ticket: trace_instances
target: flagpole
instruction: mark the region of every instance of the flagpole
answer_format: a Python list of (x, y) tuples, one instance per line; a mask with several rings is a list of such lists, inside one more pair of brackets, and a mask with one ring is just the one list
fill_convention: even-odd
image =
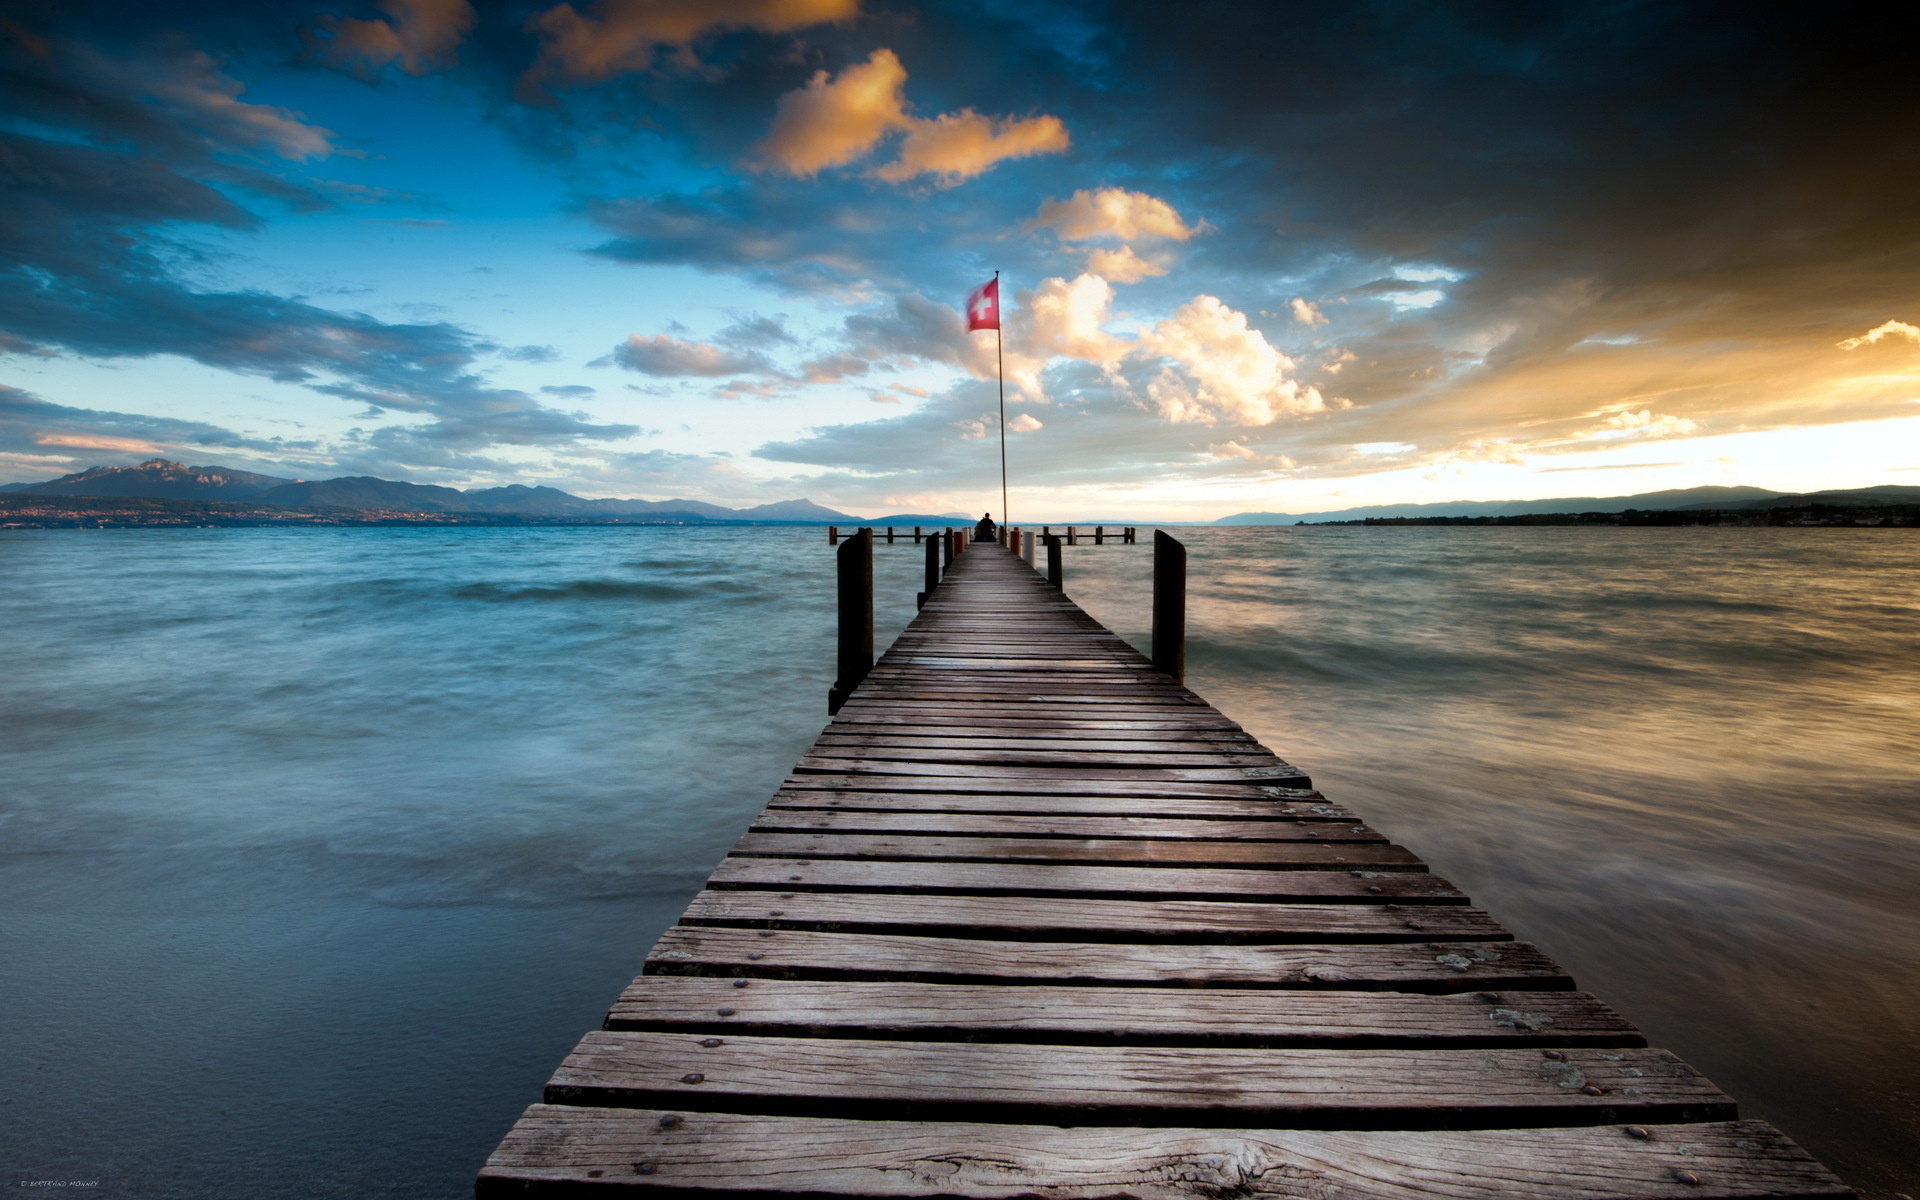
[(1003, 317), (1003, 306), (1000, 302), (1000, 292), (997, 285), (1001, 272), (995, 270), (996, 318), (996, 353), (999, 381), (999, 426), (1003, 500), (1001, 526), (1006, 526), (1009, 520), (1008, 503), (1006, 446), (1006, 424), (1004, 394)]

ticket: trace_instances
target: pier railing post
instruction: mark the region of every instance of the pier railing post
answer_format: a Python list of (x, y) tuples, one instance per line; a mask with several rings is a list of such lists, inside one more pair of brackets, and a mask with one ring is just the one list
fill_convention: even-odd
[(829, 715), (836, 714), (848, 696), (868, 674), (873, 664), (874, 641), (873, 624), (873, 532), (869, 527), (847, 539), (837, 552), (838, 633), (837, 678), (829, 692)]
[(1047, 534), (1044, 538), (1047, 560), (1047, 578), (1049, 583), (1057, 589), (1063, 589), (1062, 541), (1057, 535)]
[(943, 529), (940, 535), (940, 540), (942, 547), (942, 572), (950, 567), (954, 555), (953, 532), (950, 527)]
[(934, 536), (930, 535), (925, 540), (924, 590), (917, 594), (917, 608), (923, 608), (940, 581), (942, 568), (941, 557), (941, 548)]
[(828, 542), (830, 546), (838, 545), (838, 531), (837, 526), (829, 525), (827, 529)]
[(1182, 543), (1158, 529), (1154, 536), (1154, 561), (1152, 627), (1152, 660), (1156, 668), (1178, 682), (1184, 677), (1186, 606), (1186, 549)]

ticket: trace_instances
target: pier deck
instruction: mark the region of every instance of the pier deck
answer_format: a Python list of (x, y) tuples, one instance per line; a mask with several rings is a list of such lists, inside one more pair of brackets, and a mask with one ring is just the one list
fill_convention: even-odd
[(1841, 1197), (1853, 1193), (1768, 1124), (1738, 1120), (1734, 1102), (1672, 1053), (1648, 1047), (1637, 1029), (1428, 869), (1094, 620), (1004, 549), (985, 544), (959, 556), (920, 614), (877, 663), (615, 1003), (602, 1030), (586, 1036), (485, 1165), (479, 1195), (663, 1194), (1185, 1200), (1419, 1198)]

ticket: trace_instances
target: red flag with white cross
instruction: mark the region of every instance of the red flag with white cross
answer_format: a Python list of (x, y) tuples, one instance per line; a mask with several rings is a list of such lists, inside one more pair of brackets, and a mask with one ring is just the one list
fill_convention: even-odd
[(966, 308), (967, 328), (968, 332), (985, 329), (1000, 330), (999, 281), (997, 276), (993, 279), (975, 289), (968, 297)]

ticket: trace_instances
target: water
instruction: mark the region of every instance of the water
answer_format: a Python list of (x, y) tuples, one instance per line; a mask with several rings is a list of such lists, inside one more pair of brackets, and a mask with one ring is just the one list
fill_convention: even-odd
[[(0, 536), (0, 653), (7, 669), (0, 808), (0, 1169), (8, 1180), (98, 1180), (92, 1195), (147, 1198), (461, 1197), (484, 1155), (608, 1002), (822, 724), (831, 665), (832, 563), (816, 530), (634, 528), (9, 531)], [(1897, 530), (1321, 529), (1184, 530), (1192, 553), (1191, 680), (1210, 699), (1571, 968), (1579, 979), (1872, 1194), (1920, 1193), (1917, 871), (1920, 830), (1920, 620), (1914, 538)], [(1069, 592), (1144, 646), (1149, 549), (1144, 546), (1069, 549)], [(921, 557), (910, 543), (877, 553), (882, 639), (910, 618)]]

